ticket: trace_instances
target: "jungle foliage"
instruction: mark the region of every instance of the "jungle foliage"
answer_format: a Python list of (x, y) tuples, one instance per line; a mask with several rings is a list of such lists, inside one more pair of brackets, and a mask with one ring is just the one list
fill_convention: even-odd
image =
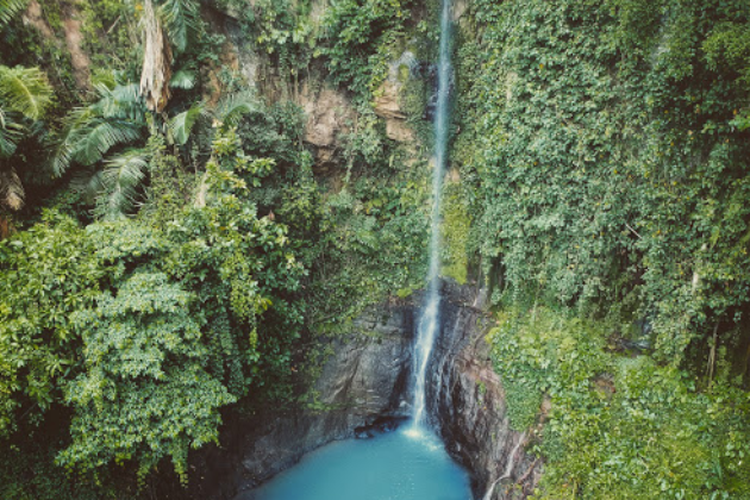
[(747, 60), (735, 56), (743, 53), (749, 12), (746, 2), (612, 2), (505, 2), (500, 5), (479, 2), (475, 7), (475, 21), (482, 36), (462, 48), (468, 54), (459, 101), (463, 107), (462, 125), (470, 129), (459, 142), (457, 155), (478, 193), (472, 210), (477, 221), (473, 241), (489, 274), (494, 265), (494, 279), (503, 281), (494, 296), (529, 303), (540, 301), (578, 309), (583, 315), (614, 315), (627, 321), (645, 317), (650, 327), (649, 339), (659, 360), (674, 363), (705, 363), (714, 327), (718, 327), (720, 344), (740, 347), (750, 280), (748, 189), (750, 146), (742, 117), (747, 113), (750, 85), (746, 82)]
[(535, 498), (748, 498), (748, 317), (750, 213), (750, 145), (747, 122), (750, 93), (747, 52), (750, 12), (747, 2), (606, 0), (533, 2), (475, 2), (459, 51), (458, 97), (460, 127), (454, 157), (460, 163), (473, 221), (469, 245), (477, 254), (495, 304), (501, 308), (500, 325), (490, 336), (496, 368), (506, 386), (512, 423), (518, 429), (536, 429), (531, 449), (546, 460), (545, 473)]
[[(499, 325), (488, 334), (496, 371), (501, 375), (508, 399), (509, 416), (513, 428), (528, 432), (527, 450), (546, 458), (544, 475), (533, 497), (543, 499), (589, 498), (595, 499), (682, 498), (741, 499), (750, 496), (750, 465), (747, 461), (750, 401), (746, 392), (732, 383), (731, 365), (722, 361), (710, 389), (701, 391), (694, 377), (672, 365), (661, 366), (650, 356), (638, 355), (637, 345), (624, 350), (622, 339), (612, 334), (612, 325), (563, 315), (543, 306), (532, 310), (510, 309), (499, 315)], [(539, 417), (546, 422), (538, 426)]]
[[(389, 141), (368, 103), (369, 88), (356, 88), (362, 119), (343, 140), (345, 149), (333, 172), (319, 173), (303, 136), (306, 119), (299, 106), (289, 101), (265, 102), (223, 58), (225, 37), (210, 30), (199, 3), (193, 0), (152, 1), (148, 14), (163, 32), (165, 44), (154, 48), (169, 83), (150, 105), (138, 83), (145, 44), (139, 25), (145, 6), (137, 2), (89, 1), (76, 3), (84, 49), (90, 56), (88, 89), (76, 89), (70, 53), (47, 36), (64, 38), (73, 7), (51, 0), (39, 1), (42, 19), (30, 26), (20, 18), (28, 2), (0, 4), (3, 51), (0, 62), (0, 126), (0, 356), (0, 497), (27, 499), (56, 498), (149, 498), (171, 488), (173, 471), (184, 486), (191, 480), (190, 451), (219, 442), (222, 422), (272, 407), (276, 409), (308, 403), (308, 386), (317, 367), (306, 360), (321, 349), (320, 335), (335, 334), (367, 305), (422, 286), (427, 225), (426, 162), (401, 171), (398, 167), (413, 155)], [(309, 4), (273, 1), (247, 9), (243, 27), (256, 35), (253, 44), (295, 83), (314, 56), (334, 65), (330, 56), (311, 51), (322, 33), (309, 22)], [(372, 41), (397, 24), (391, 23), (366, 34)], [(28, 46), (30, 57), (16, 53), (19, 45)], [(378, 16), (391, 16), (383, 3)], [(232, 10), (237, 1), (218, 7)]]
[(165, 457), (171, 457), (175, 470), (186, 481), (187, 450), (218, 440), (219, 409), (254, 391), (254, 398), (275, 397), (289, 390), (288, 364), (294, 339), (299, 338), (303, 306), (294, 299), (304, 272), (289, 248), (285, 227), (257, 214), (255, 206), (247, 200), (247, 182), (240, 176), (248, 167), (235, 150), (221, 150), (221, 132), (205, 176), (205, 204), (179, 210), (167, 226), (154, 226), (147, 218), (93, 223), (84, 228), (69, 217), (48, 211), (40, 223), (2, 242), (0, 275), (8, 287), (3, 295), (2, 322), (3, 398), (2, 429), (5, 437), (26, 419), (38, 421), (57, 404), (73, 409), (70, 445), (59, 453), (57, 462), (71, 469), (94, 470), (114, 463), (137, 462), (143, 477)]
[[(162, 65), (155, 74), (168, 78), (149, 104), (142, 94), (144, 2), (39, 0), (42, 22), (21, 19), (29, 1), (0, 2), (0, 382), (0, 474), (0, 497), (28, 499), (143, 498), (174, 474), (183, 485), (191, 479), (190, 451), (219, 440), (222, 421), (263, 408), (305, 404), (321, 346), (371, 303), (409, 294), (423, 285), (429, 209), (427, 150), (432, 137), (426, 105), (432, 85), (429, 63), (436, 46), (435, 3), (406, 0), (334, 0), (323, 5), (304, 0), (148, 1), (149, 15), (165, 39), (149, 49)], [(474, 0), (456, 29), (454, 147), (449, 180), (445, 183), (443, 273), (462, 282), (483, 279), (499, 312), (499, 325), (490, 335), (496, 369), (505, 383), (512, 426), (533, 436), (529, 448), (547, 463), (537, 498), (748, 498), (748, 424), (750, 181), (750, 6), (743, 0), (509, 0)], [(353, 117), (330, 164), (321, 166), (304, 140), (306, 116), (293, 99), (319, 85), (337, 86), (352, 104)], [(389, 139), (372, 105), (395, 62), (408, 51), (412, 59), (396, 68), (417, 141), (405, 147)], [(226, 44), (229, 32), (216, 27), (225, 15), (258, 57), (270, 100), (248, 89)], [(72, 18), (80, 19), (81, 48), (90, 56), (88, 87), (81, 90), (65, 39)]]

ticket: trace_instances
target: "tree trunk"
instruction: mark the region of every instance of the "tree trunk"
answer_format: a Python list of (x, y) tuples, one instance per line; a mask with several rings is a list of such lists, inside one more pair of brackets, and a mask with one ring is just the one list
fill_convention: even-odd
[(718, 343), (717, 335), (719, 323), (717, 322), (715, 326), (713, 331), (712, 342), (709, 356), (708, 365), (708, 384), (710, 385), (713, 379), (715, 368), (716, 359), (717, 341)]
[(25, 199), (25, 191), (22, 183), (14, 168), (7, 170), (0, 170), (0, 206), (4, 207), (12, 211), (18, 211), (23, 207)]
[(145, 98), (148, 109), (158, 112), (162, 111), (170, 98), (169, 83), (171, 76), (171, 68), (172, 54), (168, 39), (164, 35), (162, 24), (156, 14), (152, 0), (145, 0), (143, 10), (142, 26), (144, 34), (144, 53), (143, 66), (140, 85), (140, 92)]

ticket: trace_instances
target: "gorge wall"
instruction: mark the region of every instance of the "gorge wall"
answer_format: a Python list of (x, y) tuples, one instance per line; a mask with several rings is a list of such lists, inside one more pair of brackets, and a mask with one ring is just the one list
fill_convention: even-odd
[(469, 470), (475, 498), (489, 500), (527, 498), (540, 478), (542, 470), (541, 462), (526, 454), (523, 447), (528, 444), (527, 433), (519, 433), (510, 428), (505, 393), (499, 377), (493, 370), (489, 344), (484, 340), (491, 320), (482, 310), (484, 295), (466, 287), (458, 287), (449, 282), (443, 282), (442, 327), (434, 349), (434, 353), (429, 371), (433, 382), (429, 384), (428, 397), (433, 423), (446, 444), (448, 452)]
[[(258, 426), (243, 429), (242, 442), (233, 444), (237, 450), (237, 467), (214, 498), (231, 498), (235, 493), (247, 490), (294, 464), (306, 453), (334, 440), (366, 436), (372, 429), (376, 432), (409, 415), (411, 359), (415, 319), (421, 297), (415, 294), (411, 300), (374, 307), (352, 323), (352, 333), (333, 340), (331, 352), (315, 385), (318, 398), (315, 405), (282, 415), (260, 417)], [(428, 371), (428, 407), (431, 422), (442, 436), (451, 455), (470, 471), (474, 498), (483, 498), (489, 485), (501, 478), (490, 499), (524, 498), (529, 494), (541, 474), (541, 465), (524, 453), (525, 436), (510, 430), (502, 384), (492, 369), (484, 336), (488, 324), (474, 290), (443, 282), (442, 327)]]

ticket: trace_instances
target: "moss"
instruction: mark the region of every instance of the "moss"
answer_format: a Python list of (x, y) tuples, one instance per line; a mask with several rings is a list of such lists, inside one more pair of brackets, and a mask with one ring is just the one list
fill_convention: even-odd
[(410, 72), (409, 66), (403, 63), (399, 65), (398, 70), (397, 78), (400, 83), (404, 83), (408, 80)]
[(443, 209), (443, 222), (442, 229), (443, 251), (443, 275), (453, 278), (460, 284), (465, 284), (467, 280), (468, 258), (467, 251), (471, 221), (461, 184), (457, 180), (449, 183), (445, 186)]

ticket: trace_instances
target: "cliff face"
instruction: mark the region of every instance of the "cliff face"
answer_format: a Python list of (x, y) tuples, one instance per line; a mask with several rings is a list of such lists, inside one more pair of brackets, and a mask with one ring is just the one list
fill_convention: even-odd
[(451, 455), (466, 467), (470, 474), (474, 496), (487, 500), (525, 498), (532, 492), (541, 475), (541, 464), (525, 453), (526, 435), (513, 431), (510, 427), (504, 390), (499, 377), (493, 370), (489, 354), (489, 347), (484, 338), (490, 322), (481, 309), (482, 297), (472, 293), (468, 288), (461, 288), (444, 284), (443, 291), (441, 330), (429, 370), (432, 380), (428, 396), (432, 418)]
[(258, 425), (250, 429), (233, 429), (232, 434), (242, 436), (235, 465), (228, 482), (231, 486), (223, 485), (221, 494), (214, 494), (212, 498), (232, 498), (231, 493), (247, 490), (296, 463), (304, 454), (332, 441), (354, 437), (355, 432), (366, 433), (371, 426), (402, 417), (408, 413), (406, 399), (413, 329), (412, 307), (408, 304), (381, 306), (370, 310), (352, 324), (352, 333), (333, 340), (330, 345), (331, 352), (312, 391), (317, 394), (316, 403), (285, 414), (275, 414), (272, 408), (258, 419)]
[[(247, 490), (297, 462), (303, 454), (334, 440), (348, 438), (367, 433), (370, 426), (409, 415), (411, 356), (414, 326), (419, 310), (412, 304), (382, 306), (371, 310), (353, 324), (354, 333), (348, 341), (338, 340), (331, 345), (333, 353), (328, 359), (315, 386), (320, 398), (314, 409), (305, 408), (291, 414), (268, 419), (255, 428), (244, 430), (238, 463), (230, 481), (224, 485), (224, 493), (213, 498), (230, 498), (230, 492)], [(540, 465), (524, 453), (525, 436), (510, 430), (502, 384), (492, 369), (484, 339), (486, 320), (473, 293), (467, 288), (444, 284), (440, 335), (429, 370), (430, 380), (428, 398), (431, 420), (445, 441), (448, 452), (470, 472), (474, 497), (496, 499), (525, 498), (538, 480), (541, 470)], [(499, 478), (491, 496), (485, 497), (485, 491)]]

